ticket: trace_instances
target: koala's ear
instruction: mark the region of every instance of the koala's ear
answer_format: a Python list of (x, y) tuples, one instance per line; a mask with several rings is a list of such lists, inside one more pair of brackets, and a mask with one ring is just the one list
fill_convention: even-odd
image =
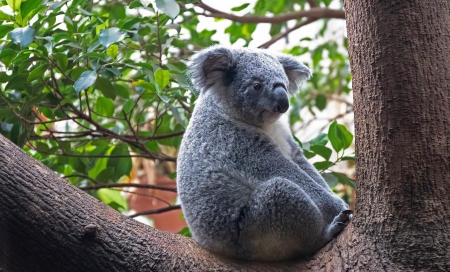
[(206, 90), (216, 83), (221, 81), (225, 75), (225, 74), (230, 68), (232, 64), (232, 52), (228, 49), (223, 47), (215, 46), (201, 51), (192, 56), (187, 64), (188, 72), (191, 82), (196, 90), (202, 92)]
[(292, 57), (287, 55), (279, 55), (278, 58), (279, 61), (282, 65), (289, 80), (289, 92), (292, 96), (297, 93), (301, 85), (305, 80), (309, 79), (311, 75), (311, 71), (307, 67), (296, 60)]

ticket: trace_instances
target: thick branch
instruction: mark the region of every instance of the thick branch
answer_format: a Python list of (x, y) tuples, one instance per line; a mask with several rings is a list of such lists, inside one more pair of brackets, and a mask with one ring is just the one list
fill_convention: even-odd
[(311, 18), (326, 18), (345, 19), (345, 14), (344, 10), (339, 10), (316, 7), (310, 9), (271, 17), (259, 16), (239, 16), (223, 12), (213, 8), (201, 2), (194, 4), (208, 12), (208, 13), (205, 12), (200, 14), (209, 17), (222, 18), (230, 20), (235, 22), (246, 23), (274, 23), (272, 24), (283, 23), (290, 20), (302, 19), (306, 17)]
[(350, 234), (348, 230), (335, 241), (327, 245), (314, 259), (287, 263), (260, 263), (236, 261), (215, 255), (199, 247), (194, 240), (180, 235), (159, 231), (121, 214), (58, 177), (55, 173), (29, 156), (2, 136), (0, 136), (0, 200), (0, 247), (0, 267), (7, 271), (226, 271), (314, 271), (323, 270), (332, 261), (341, 268), (345, 260), (342, 256), (347, 256), (345, 242)]

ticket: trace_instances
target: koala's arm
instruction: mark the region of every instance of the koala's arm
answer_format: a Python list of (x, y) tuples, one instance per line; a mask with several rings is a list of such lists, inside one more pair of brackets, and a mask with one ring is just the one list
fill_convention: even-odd
[(328, 185), (317, 170), (316, 169), (305, 157), (299, 145), (294, 140), (291, 136), (288, 140), (288, 142), (291, 148), (291, 157), (294, 162), (302, 169), (317, 183), (327, 190), (327, 191), (331, 191), (331, 190)]

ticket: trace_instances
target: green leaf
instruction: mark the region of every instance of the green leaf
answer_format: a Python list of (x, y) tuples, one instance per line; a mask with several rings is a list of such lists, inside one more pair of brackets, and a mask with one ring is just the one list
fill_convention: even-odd
[(125, 114), (129, 114), (132, 109), (133, 109), (135, 105), (135, 101), (132, 99), (128, 99), (123, 105), (123, 112), (124, 110)]
[(339, 180), (337, 177), (330, 173), (322, 173), (321, 175), (327, 183), (330, 188), (333, 188), (338, 184)]
[(13, 25), (0, 25), (0, 38), (2, 38), (7, 34), (14, 29)]
[(6, 1), (8, 4), (14, 11), (19, 9), (19, 8), (21, 4), (22, 0), (6, 0)]
[(305, 149), (303, 149), (303, 153), (306, 158), (309, 159), (315, 156), (316, 155), (315, 153)]
[(299, 139), (294, 135), (292, 135), (296, 143), (302, 148), (303, 148), (303, 145)]
[(122, 33), (119, 28), (114, 27), (112, 28), (105, 29), (100, 31), (99, 38), (100, 43), (106, 48), (107, 48), (114, 43), (118, 42), (124, 39), (125, 38), (125, 34)]
[(23, 87), (27, 83), (28, 73), (23, 73), (15, 76), (9, 81), (5, 88), (5, 90), (12, 89), (19, 89)]
[(180, 7), (179, 6), (176, 2), (175, 0), (155, 0), (155, 3), (158, 10), (159, 10), (170, 17), (173, 20), (178, 15), (180, 11)]
[(49, 67), (49, 65), (48, 63), (44, 63), (37, 67), (32, 70), (28, 76), (27, 81), (29, 83), (34, 80), (39, 78), (42, 77)]
[(245, 4), (240, 5), (242, 6), (235, 7), (230, 10), (234, 11), (240, 11), (246, 8), (250, 5), (249, 3), (245, 3)]
[(355, 161), (355, 157), (349, 156), (345, 156), (340, 159), (343, 161)]
[(319, 135), (313, 139), (309, 141), (310, 145), (316, 145), (325, 146), (327, 144), (328, 140), (328, 135), (324, 133)]
[(109, 99), (105, 97), (98, 97), (95, 105), (94, 110), (99, 114), (105, 116), (111, 117), (114, 113), (114, 109), (115, 107), (113, 102)]
[(180, 231), (177, 233), (187, 237), (192, 237), (192, 233), (191, 233), (189, 228), (187, 227), (184, 228)]
[(170, 105), (169, 106), (169, 107), (171, 111), (173, 116), (184, 129), (185, 127), (185, 123), (182, 119), (178, 111), (174, 106)]
[(113, 181), (114, 177), (114, 172), (115, 172), (113, 167), (108, 167), (102, 170), (98, 174), (95, 178), (96, 180), (100, 182), (107, 183)]
[(20, 10), (22, 19), (23, 18), (26, 18), (26, 16), (40, 5), (43, 1), (44, 0), (28, 0), (22, 3)]
[(339, 182), (342, 184), (352, 186), (350, 187), (354, 188), (356, 187), (356, 183), (355, 180), (351, 179), (345, 175), (341, 173), (337, 172), (331, 172), (331, 174), (338, 178)]
[(105, 97), (109, 98), (113, 100), (117, 97), (116, 96), (115, 90), (110, 80), (102, 77), (98, 77), (95, 83), (95, 88), (101, 91)]
[(16, 43), (18, 43), (23, 47), (25, 47), (32, 43), (35, 37), (35, 30), (34, 28), (30, 26), (26, 26), (25, 28), (17, 28), (10, 32), (10, 36), (12, 41)]
[(340, 134), (341, 140), (343, 143), (343, 148), (346, 149), (350, 146), (353, 140), (353, 136), (347, 129), (344, 125), (339, 124), (338, 127), (339, 132)]
[(332, 152), (332, 150), (324, 146), (318, 145), (311, 145), (310, 148), (310, 150), (314, 151), (316, 154), (321, 156), (326, 160), (328, 161), (330, 159)]
[(159, 69), (155, 71), (154, 75), (156, 83), (159, 85), (160, 89), (163, 89), (169, 82), (170, 78), (170, 74), (167, 70)]
[(113, 87), (116, 94), (121, 97), (125, 99), (128, 99), (130, 94), (129, 90), (127, 88), (122, 85), (118, 84), (113, 84)]
[(97, 194), (100, 200), (106, 204), (119, 211), (128, 210), (128, 205), (126, 200), (121, 194), (119, 191), (106, 188), (102, 188), (97, 191)]
[(338, 153), (341, 149), (342, 151), (343, 144), (339, 135), (338, 125), (336, 121), (334, 121), (330, 126), (328, 132), (328, 137), (334, 150)]
[(80, 75), (80, 77), (75, 81), (74, 86), (74, 88), (77, 94), (82, 90), (83, 90), (90, 87), (91, 86), (96, 82), (97, 78), (97, 74), (95, 71), (89, 70), (84, 72)]
[(55, 59), (58, 66), (58, 67), (62, 69), (61, 73), (64, 73), (66, 71), (68, 64), (68, 59), (66, 54), (60, 53), (55, 53), (57, 54), (53, 54), (53, 58)]
[(114, 44), (110, 45), (106, 51), (106, 54), (112, 58), (114, 59), (117, 56), (118, 52), (118, 45)]
[(317, 162), (313, 164), (317, 170), (322, 170), (327, 169), (331, 164), (332, 166), (332, 162), (328, 161), (324, 161), (320, 162)]
[(110, 155), (113, 156), (123, 156), (125, 157), (117, 158), (109, 158), (107, 163), (107, 167), (114, 167), (115, 171), (115, 180), (119, 180), (123, 175), (129, 176), (132, 167), (132, 163), (130, 155), (128, 150), (128, 146), (125, 144), (118, 144), (112, 151)]
[(325, 109), (326, 105), (327, 99), (324, 95), (320, 94), (318, 96), (317, 94), (316, 101), (316, 107), (320, 110), (321, 110)]
[(139, 7), (143, 7), (142, 3), (139, 1), (134, 1), (130, 3), (129, 8), (129, 9), (133, 9)]

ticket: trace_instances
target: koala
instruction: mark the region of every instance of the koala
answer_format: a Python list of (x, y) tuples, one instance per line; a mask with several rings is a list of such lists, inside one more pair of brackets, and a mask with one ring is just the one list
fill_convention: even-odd
[(192, 56), (187, 65), (192, 84), (199, 94), (192, 117), (182, 140), (177, 163), (177, 187), (184, 216), (195, 240), (201, 247), (218, 254), (245, 260), (274, 261), (288, 260), (311, 255), (333, 238), (342, 230), (350, 219), (352, 213), (344, 201), (335, 195), (317, 171), (304, 157), (301, 149), (292, 137), (287, 120), (283, 115), (289, 109), (289, 98), (296, 93), (301, 83), (311, 76), (309, 69), (290, 56), (273, 54), (261, 49), (233, 49), (215, 45)]

